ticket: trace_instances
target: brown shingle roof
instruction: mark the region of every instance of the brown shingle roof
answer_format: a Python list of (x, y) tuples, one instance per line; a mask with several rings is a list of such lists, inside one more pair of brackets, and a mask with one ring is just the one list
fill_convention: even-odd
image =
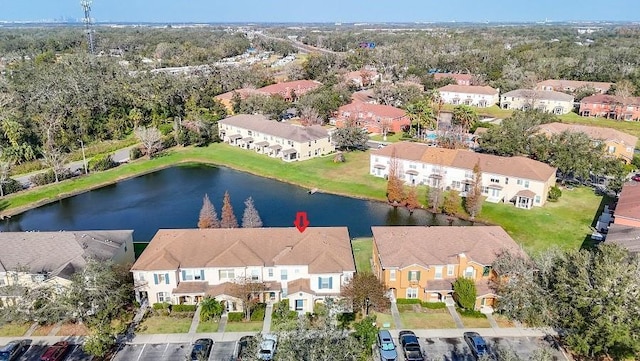
[(633, 253), (640, 253), (640, 228), (638, 227), (627, 226), (618, 224), (612, 224), (609, 228), (606, 237), (605, 242), (618, 245), (627, 249)]
[(306, 278), (300, 278), (302, 279), (298, 279), (291, 281), (290, 280), (287, 284), (287, 293), (290, 294), (301, 292), (314, 295), (315, 293), (310, 287), (310, 279)]
[(613, 83), (601, 82), (582, 81), (555, 79), (549, 79), (538, 83), (536, 87), (550, 86), (556, 89), (560, 89), (562, 90), (568, 88), (577, 89), (588, 86), (592, 87), (595, 89), (599, 89), (605, 92), (613, 85)]
[(640, 97), (627, 97), (625, 98), (617, 96), (606, 94), (598, 94), (590, 96), (584, 98), (579, 102), (582, 104), (608, 104), (613, 105), (617, 104), (632, 105), (640, 105)]
[(462, 253), (471, 261), (484, 265), (491, 265), (499, 254), (505, 249), (514, 254), (526, 256), (522, 250), (508, 234), (500, 226), (433, 226), (429, 227), (417, 226), (390, 226), (386, 227), (372, 227), (374, 241), (379, 253), (382, 268), (396, 267), (401, 268), (416, 264), (425, 267), (451, 264), (455, 262), (457, 256)]
[[(249, 228), (227, 229), (191, 229), (159, 230), (133, 266), (131, 270), (174, 270), (178, 268), (268, 266), (281, 265), (309, 265), (309, 273), (340, 273), (344, 271), (356, 271), (350, 244), (350, 238), (346, 227), (309, 227), (302, 234), (295, 228)], [(167, 254), (179, 264), (168, 261)]]
[(615, 209), (614, 217), (622, 217), (635, 220), (640, 220), (640, 183), (636, 182), (629, 182), (624, 184)]
[(449, 84), (445, 86), (438, 89), (438, 91), (443, 92), (452, 92), (470, 94), (498, 95), (498, 90), (493, 88), (489, 86), (469, 86), (453, 84)]
[(439, 80), (447, 78), (451, 78), (456, 80), (457, 81), (461, 81), (459, 80), (466, 81), (471, 81), (473, 76), (472, 74), (447, 73), (446, 73), (434, 73), (433, 75), (435, 80)]
[[(344, 112), (350, 112), (352, 117), (358, 117), (358, 113), (362, 113), (363, 118), (368, 118), (373, 119), (378, 116), (385, 118), (392, 118), (392, 119), (404, 117), (406, 113), (403, 109), (397, 108), (392, 106), (377, 104), (358, 102), (342, 105), (338, 110), (338, 114), (341, 118)], [(370, 112), (372, 116), (368, 116)]]
[(306, 142), (320, 139), (328, 137), (328, 131), (317, 125), (305, 127), (270, 120), (262, 115), (256, 115), (240, 114), (220, 120), (219, 124), (225, 124), (243, 128), (278, 137), (299, 142)]
[(551, 134), (558, 134), (565, 131), (576, 132), (581, 132), (587, 134), (592, 139), (596, 139), (613, 141), (634, 147), (636, 145), (638, 138), (632, 135), (613, 129), (600, 127), (575, 124), (571, 124), (556, 122), (539, 125), (538, 129)]
[(287, 97), (292, 90), (299, 96), (309, 91), (319, 87), (323, 84), (317, 81), (309, 80), (298, 80), (296, 81), (284, 82), (271, 85), (257, 89), (261, 92), (273, 95), (279, 94)]
[(526, 89), (517, 89), (506, 93), (501, 96), (504, 97), (529, 98), (539, 100), (546, 100), (557, 101), (574, 102), (574, 96), (565, 93), (554, 91), (549, 91)]
[(261, 92), (256, 89), (250, 88), (240, 88), (242, 89), (238, 89), (217, 95), (213, 98), (220, 100), (232, 100), (234, 95), (234, 93), (238, 93), (240, 95), (241, 99), (245, 99), (252, 95), (266, 95), (265, 93)]
[(547, 181), (550, 177), (555, 176), (556, 170), (546, 164), (524, 157), (519, 156), (511, 157), (504, 157), (474, 152), (468, 150), (431, 147), (425, 144), (409, 142), (399, 142), (387, 146), (381, 149), (372, 151), (372, 154), (390, 157), (395, 153), (396, 158), (423, 162), (424, 163), (435, 164), (465, 169), (472, 169), (479, 160), (482, 172), (534, 180)]
[(209, 286), (207, 282), (187, 282), (183, 281), (178, 284), (178, 287), (173, 289), (172, 292), (174, 294), (197, 294), (204, 293), (208, 290)]

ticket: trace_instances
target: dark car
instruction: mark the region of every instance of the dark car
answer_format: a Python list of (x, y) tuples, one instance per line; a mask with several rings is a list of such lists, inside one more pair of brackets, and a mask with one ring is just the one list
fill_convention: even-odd
[(489, 356), (489, 353), (486, 342), (483, 337), (476, 332), (464, 332), (464, 338), (471, 350), (473, 355), (478, 358), (485, 356)]
[(26, 340), (17, 340), (10, 342), (6, 345), (0, 348), (0, 361), (11, 361), (18, 360), (23, 353), (29, 346)]
[(405, 357), (405, 360), (410, 361), (424, 361), (424, 353), (420, 345), (417, 337), (413, 331), (404, 330), (399, 332), (398, 342), (401, 346)]
[(634, 174), (631, 178), (633, 181), (640, 182), (640, 174)]
[(62, 361), (70, 350), (71, 346), (68, 341), (60, 341), (47, 348), (41, 357), (39, 361)]
[(256, 341), (256, 336), (242, 336), (238, 342), (238, 344), (236, 356), (236, 360), (239, 361), (245, 359), (251, 359), (254, 354), (252, 351), (252, 346), (254, 346)]
[(208, 338), (201, 338), (203, 339), (198, 339), (194, 342), (191, 353), (191, 360), (198, 361), (204, 360), (208, 360), (212, 349), (213, 344), (213, 340)]

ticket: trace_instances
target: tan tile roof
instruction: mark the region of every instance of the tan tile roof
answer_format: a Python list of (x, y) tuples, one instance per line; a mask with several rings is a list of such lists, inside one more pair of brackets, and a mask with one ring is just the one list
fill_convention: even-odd
[(290, 294), (301, 292), (314, 295), (316, 293), (310, 289), (310, 279), (306, 278), (297, 279), (297, 280), (289, 281), (287, 284), (287, 293)]
[(459, 149), (455, 150), (435, 147), (431, 147), (425, 144), (410, 142), (399, 142), (387, 146), (381, 149), (372, 151), (372, 154), (376, 154), (389, 157), (393, 155), (395, 150), (395, 158), (424, 162), (423, 163), (435, 164), (465, 169), (472, 169), (479, 160), (482, 172), (526, 179), (542, 181), (546, 181), (553, 176), (555, 176), (556, 170), (544, 163), (520, 156), (510, 157), (504, 157), (474, 152), (472, 151)]
[(270, 120), (262, 115), (256, 115), (240, 114), (220, 120), (219, 124), (225, 124), (243, 128), (278, 137), (299, 142), (306, 142), (320, 139), (328, 137), (328, 131), (318, 125), (306, 127)]
[(614, 214), (614, 217), (622, 217), (635, 220), (640, 220), (640, 183), (636, 182), (628, 182), (624, 184), (617, 203)]
[(231, 288), (235, 286), (235, 285), (229, 282), (225, 282), (223, 283), (211, 286), (208, 286), (206, 290), (206, 295), (213, 297), (216, 297), (222, 295), (227, 295), (231, 296), (231, 293), (233, 293), (233, 289)]
[(574, 96), (565, 93), (554, 91), (535, 90), (529, 89), (518, 89), (502, 94), (502, 97), (530, 98), (538, 100), (546, 100), (557, 101), (574, 102)]
[(183, 281), (178, 284), (178, 287), (173, 289), (172, 292), (174, 294), (202, 294), (206, 292), (210, 286), (207, 282), (189, 282)]
[(493, 88), (489, 86), (469, 86), (453, 84), (449, 84), (445, 86), (438, 89), (438, 91), (443, 92), (451, 92), (469, 94), (498, 95), (498, 90)]
[[(351, 103), (341, 106), (338, 110), (338, 116), (343, 117), (343, 112), (350, 112), (352, 117), (357, 117), (358, 113), (362, 113), (363, 118), (368, 118), (372, 119), (378, 116), (385, 118), (392, 118), (392, 119), (404, 117), (406, 113), (403, 109), (397, 108), (392, 106), (377, 104), (358, 102)], [(372, 116), (368, 116), (370, 112)]]
[(380, 256), (380, 261), (383, 268), (397, 267), (402, 268), (415, 264), (425, 267), (457, 263), (457, 256), (462, 253), (471, 261), (484, 265), (491, 265), (499, 254), (505, 249), (515, 254), (527, 256), (508, 234), (500, 226), (395, 226), (377, 227), (372, 227), (373, 237)]
[(587, 134), (592, 139), (597, 139), (617, 142), (629, 146), (635, 147), (638, 138), (634, 136), (614, 129), (601, 127), (575, 124), (571, 124), (556, 122), (543, 124), (538, 127), (539, 130), (552, 134), (558, 134), (565, 131), (576, 132), (581, 132)]
[(350, 244), (350, 238), (346, 227), (309, 227), (302, 234), (295, 228), (248, 228), (226, 229), (169, 229), (159, 230), (133, 266), (131, 270), (175, 270), (179, 268), (234, 267), (257, 266), (270, 267), (276, 265), (309, 265), (309, 273), (340, 273), (344, 271), (355, 271), (355, 265)]
[(424, 290), (431, 291), (448, 291), (453, 290), (452, 284), (453, 280), (449, 279), (444, 279), (440, 280), (427, 280), (427, 285)]
[(582, 81), (555, 79), (549, 79), (538, 83), (536, 87), (550, 86), (556, 89), (563, 89), (568, 88), (577, 89), (588, 86), (592, 87), (595, 89), (600, 89), (605, 92), (613, 85), (613, 83), (601, 82)]
[(617, 96), (606, 94), (598, 94), (590, 96), (584, 98), (580, 101), (581, 105), (590, 104), (608, 104), (613, 105), (617, 104), (632, 105), (640, 105), (640, 97), (629, 97), (625, 98)]

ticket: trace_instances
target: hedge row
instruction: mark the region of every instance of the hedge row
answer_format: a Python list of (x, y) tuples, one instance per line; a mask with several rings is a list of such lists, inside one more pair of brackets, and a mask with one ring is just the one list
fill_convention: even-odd
[(396, 300), (397, 304), (418, 304), (422, 306), (423, 307), (430, 309), (442, 309), (446, 307), (446, 304), (443, 302), (424, 302), (418, 299), (411, 299), (399, 298)]
[(228, 322), (239, 322), (243, 321), (244, 315), (244, 313), (242, 312), (228, 312)]

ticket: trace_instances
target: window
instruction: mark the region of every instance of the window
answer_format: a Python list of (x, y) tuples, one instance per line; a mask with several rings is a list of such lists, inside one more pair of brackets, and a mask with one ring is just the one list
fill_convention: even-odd
[(409, 271), (408, 276), (408, 280), (411, 281), (419, 281), (420, 279), (420, 271)]
[(541, 197), (536, 195), (535, 198), (535, 202), (536, 204), (540, 204), (541, 200)]
[(447, 276), (452, 276), (454, 275), (454, 271), (455, 267), (454, 265), (447, 265)]
[(465, 171), (465, 178), (473, 178), (473, 172), (471, 171), (467, 171), (469, 170)]
[(188, 270), (182, 270), (182, 279), (183, 281), (204, 280), (204, 270), (196, 270), (190, 269)]
[(406, 298), (409, 299), (417, 299), (418, 288), (407, 288)]
[(251, 270), (251, 280), (256, 281), (260, 280), (259, 279), (259, 271), (258, 269), (255, 269)]
[(482, 193), (484, 194), (488, 194), (489, 192), (489, 188), (484, 186), (482, 186)]
[(332, 287), (332, 277), (319, 277), (318, 282), (318, 289), (331, 289)]
[(443, 266), (436, 266), (435, 269), (435, 274), (434, 278), (437, 279), (442, 279), (443, 277)]
[(517, 180), (517, 185), (522, 185), (523, 181), (520, 179)]
[(288, 279), (288, 274), (286, 269), (281, 270), (281, 275), (280, 277), (282, 281), (283, 279), (283, 281)]
[(170, 303), (170, 294), (167, 292), (158, 292), (157, 295), (157, 299), (159, 303), (165, 302)]
[(461, 182), (457, 181), (453, 181), (452, 184), (452, 188), (457, 190), (461, 188)]
[(490, 275), (491, 270), (491, 266), (485, 266), (483, 269), (483, 277), (486, 277)]
[(139, 274), (138, 272), (138, 280), (143, 282), (145, 281), (145, 277), (144, 273), (140, 272)]
[(396, 281), (396, 270), (390, 270), (389, 273), (389, 280), (392, 281)]
[(154, 273), (154, 284), (169, 284), (170, 280), (169, 279), (169, 273), (160, 274), (156, 273), (155, 275)]
[(474, 277), (475, 271), (473, 267), (472, 266), (468, 266), (465, 270), (464, 276), (467, 278), (469, 278), (473, 279)]
[(505, 184), (508, 184), (509, 182), (509, 178), (505, 178)]
[(252, 136), (252, 131), (250, 130), (247, 131), (248, 136)]
[(500, 182), (499, 178), (493, 178), (493, 176), (490, 180), (491, 183), (500, 183)]
[(527, 180), (525, 181), (524, 182), (524, 186), (525, 188), (529, 188), (529, 181)]
[(268, 277), (273, 277), (274, 275), (274, 273), (273, 268), (269, 268), (268, 271)]
[(304, 304), (304, 300), (300, 299), (296, 299), (298, 300), (295, 300), (295, 310), (298, 311), (302, 311), (303, 309)]
[(417, 169), (417, 165), (415, 164), (410, 164), (409, 167), (411, 169)]
[(223, 270), (219, 270), (219, 277), (221, 280), (226, 279), (226, 280), (235, 278), (235, 273), (233, 269), (221, 269)]

